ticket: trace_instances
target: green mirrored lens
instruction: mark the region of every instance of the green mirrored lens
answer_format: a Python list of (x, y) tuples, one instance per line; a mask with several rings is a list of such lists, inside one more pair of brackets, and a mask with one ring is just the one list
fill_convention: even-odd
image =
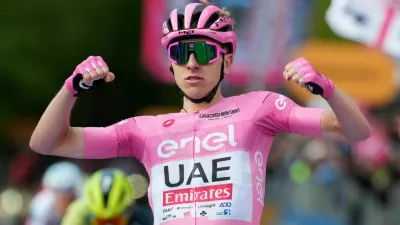
[(190, 54), (188, 46), (184, 43), (180, 43), (177, 45), (171, 46), (169, 55), (171, 59), (175, 60), (177, 63), (178, 64), (186, 64), (188, 61)]
[(178, 64), (185, 64), (187, 63), (189, 59), (190, 53), (189, 45), (188, 45), (185, 43), (179, 43), (177, 46), (178, 57), (174, 59), (176, 60)]
[(199, 64), (208, 64), (209, 61), (207, 56), (208, 56), (206, 48), (206, 46), (205, 42), (201, 41), (203, 42), (195, 42), (194, 45), (194, 52), (196, 59)]
[(178, 63), (182, 64), (186, 64), (188, 61), (191, 53), (190, 48), (188, 43), (181, 43), (179, 44), (180, 48), (179, 46), (181, 56)]
[(177, 45), (172, 46), (170, 47), (169, 56), (170, 58), (177, 61), (177, 60), (179, 57), (179, 49)]
[(205, 46), (208, 59), (210, 61), (216, 58), (217, 56), (217, 48), (215, 46), (211, 45), (207, 45)]
[(171, 47), (170, 51), (170, 55), (171, 59), (175, 60), (178, 64), (185, 64), (187, 63), (189, 59), (191, 54), (194, 53), (196, 59), (199, 64), (203, 64), (204, 65), (209, 63), (209, 62), (217, 57), (217, 49), (215, 46), (206, 44), (206, 42), (204, 41), (191, 41), (187, 42), (181, 42), (177, 45)]

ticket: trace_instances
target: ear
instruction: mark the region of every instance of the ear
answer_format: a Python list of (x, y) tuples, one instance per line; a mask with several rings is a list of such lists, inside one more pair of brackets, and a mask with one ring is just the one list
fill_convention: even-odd
[(229, 53), (231, 54), (225, 54), (224, 59), (224, 63), (223, 61), (224, 65), (224, 75), (228, 75), (230, 73), (233, 61), (233, 54)]

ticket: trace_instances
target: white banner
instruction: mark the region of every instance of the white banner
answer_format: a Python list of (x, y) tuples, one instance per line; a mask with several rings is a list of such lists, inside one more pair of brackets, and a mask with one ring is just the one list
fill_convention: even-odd
[(400, 12), (396, 1), (382, 0), (331, 0), (331, 4), (326, 13), (326, 20), (331, 29), (339, 36), (372, 47), (380, 49), (385, 53), (397, 58), (400, 58)]
[(371, 1), (332, 0), (331, 4), (326, 13), (326, 20), (331, 29), (338, 35), (342, 37), (371, 46), (375, 45), (377, 42), (385, 20), (386, 14), (386, 5), (381, 3), (379, 4), (372, 4)]

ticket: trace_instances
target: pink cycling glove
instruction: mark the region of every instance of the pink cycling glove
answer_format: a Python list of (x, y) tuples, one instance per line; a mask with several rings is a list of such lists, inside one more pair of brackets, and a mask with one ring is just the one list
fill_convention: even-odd
[(328, 98), (334, 93), (335, 87), (334, 83), (323, 75), (319, 73), (318, 72), (312, 65), (312, 64), (305, 59), (303, 58), (299, 58), (292, 62), (291, 65), (293, 65), (297, 71), (297, 72), (303, 79), (306, 88), (313, 94), (320, 95), (324, 98), (326, 99)]
[(74, 94), (74, 96), (77, 96), (80, 92), (88, 90), (93, 86), (105, 82), (104, 79), (96, 80), (95, 80), (91, 86), (87, 85), (82, 82), (83, 77), (83, 73), (84, 74), (88, 72), (89, 73), (94, 70), (98, 67), (107, 67), (107, 65), (103, 59), (99, 56), (90, 56), (76, 67), (75, 71), (73, 73), (65, 82), (65, 84), (70, 93)]

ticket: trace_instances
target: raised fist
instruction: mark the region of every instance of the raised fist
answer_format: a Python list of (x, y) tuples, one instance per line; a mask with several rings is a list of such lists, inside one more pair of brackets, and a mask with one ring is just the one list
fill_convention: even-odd
[(299, 58), (286, 65), (285, 69), (283, 73), (284, 78), (288, 81), (291, 80), (296, 83), (305, 88), (312, 93), (317, 95), (321, 95), (322, 97), (326, 98), (330, 97), (333, 93), (335, 89), (334, 83), (316, 70), (310, 62), (303, 58)]
[(65, 83), (67, 88), (70, 92), (76, 96), (79, 92), (84, 91), (89, 89), (97, 84), (105, 82), (111, 82), (115, 79), (115, 75), (111, 72), (110, 72), (108, 67), (104, 60), (99, 56), (90, 56), (76, 67), (76, 68), (72, 75), (67, 79)]

